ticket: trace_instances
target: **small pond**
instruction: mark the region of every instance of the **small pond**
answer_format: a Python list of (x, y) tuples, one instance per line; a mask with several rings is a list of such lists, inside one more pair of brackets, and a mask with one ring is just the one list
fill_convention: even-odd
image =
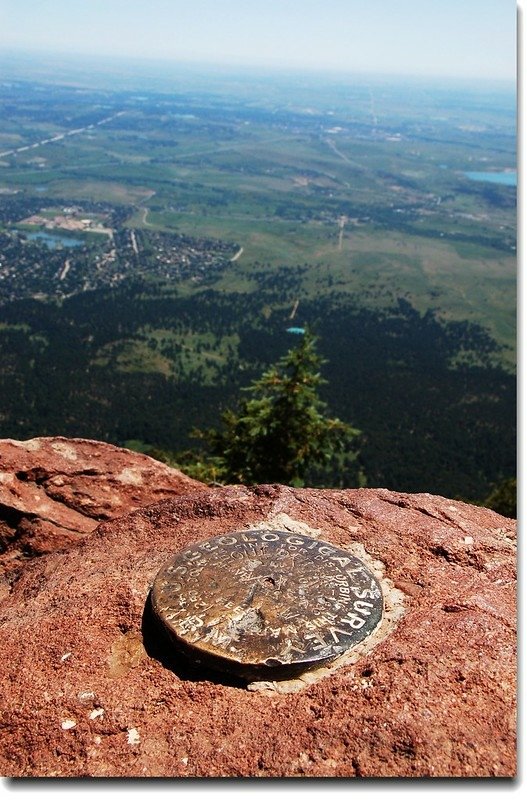
[(25, 233), (24, 236), (31, 241), (36, 241), (46, 245), (50, 249), (57, 249), (61, 247), (78, 247), (85, 244), (84, 240), (82, 239), (57, 233), (53, 233), (42, 231)]
[(503, 185), (517, 187), (517, 171), (511, 171), (495, 172), (473, 172), (469, 171), (462, 173), (471, 180), (481, 182), (488, 182)]

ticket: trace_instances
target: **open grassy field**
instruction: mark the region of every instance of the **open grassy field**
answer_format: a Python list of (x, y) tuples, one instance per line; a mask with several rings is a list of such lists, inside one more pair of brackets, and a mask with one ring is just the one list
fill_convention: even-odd
[(462, 92), (421, 84), (408, 87), (370, 83), (349, 86), (341, 81), (307, 91), (302, 82), (294, 86), (257, 80), (260, 95), (252, 94), (238, 81), (236, 94), (228, 96), (228, 86), (221, 84), (213, 101), (200, 95), (84, 91), (80, 93), (58, 86), (19, 88), (20, 120), (11, 114), (0, 123), (0, 138), (4, 147), (27, 148), (4, 156), (0, 170), (0, 190), (55, 203), (58, 199), (73, 203), (100, 202), (127, 208), (123, 224), (129, 228), (217, 238), (237, 243), (244, 250), (218, 283), (218, 290), (250, 290), (255, 284), (251, 276), (255, 262), (277, 267), (307, 264), (313, 269), (304, 276), (304, 293), (320, 292), (325, 278), (345, 292), (362, 295), (365, 303), (382, 304), (402, 295), (422, 312), (432, 307), (446, 320), (471, 320), (486, 327), (503, 349), (503, 362), (510, 367), (515, 358), (515, 209), (513, 188), (473, 183), (463, 173), (471, 169), (498, 171), (515, 167), (514, 109), (506, 95)]
[[(156, 76), (73, 72), (66, 83), (42, 64), (38, 79), (16, 73), (0, 89), (0, 191), (1, 287), (10, 287), (0, 311), (0, 348), (6, 365), (5, 408), (0, 410), (4, 435), (35, 435), (60, 423), (44, 394), (65, 411), (67, 431), (122, 442), (134, 439), (167, 447), (187, 446), (189, 428), (215, 422), (237, 391), (292, 343), (285, 333), (290, 323), (311, 325), (319, 332), (331, 385), (326, 396), (343, 418), (364, 430), (364, 475), (381, 485), (481, 496), (493, 481), (512, 474), (516, 348), (516, 186), (471, 180), (467, 172), (507, 176), (516, 166), (514, 93), (494, 87), (385, 82), (367, 78), (324, 80), (259, 75), (243, 76), (160, 73)], [(65, 248), (53, 253), (25, 240), (22, 220), (35, 213), (49, 219), (66, 208), (73, 215), (102, 219), (112, 235), (86, 234), (85, 245), (74, 254)], [(504, 440), (507, 452), (495, 454)]]

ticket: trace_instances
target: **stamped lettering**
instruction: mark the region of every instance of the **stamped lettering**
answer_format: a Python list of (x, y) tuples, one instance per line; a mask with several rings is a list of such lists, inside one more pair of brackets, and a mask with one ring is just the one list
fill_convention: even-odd
[(189, 656), (218, 669), (227, 670), (249, 678), (297, 673), (333, 659), (366, 637), (376, 628), (382, 617), (383, 601), (380, 585), (370, 570), (359, 559), (331, 544), (302, 535), (273, 530), (251, 530), (219, 536), (186, 548), (160, 570), (152, 587), (152, 604), (155, 615), (176, 644)]

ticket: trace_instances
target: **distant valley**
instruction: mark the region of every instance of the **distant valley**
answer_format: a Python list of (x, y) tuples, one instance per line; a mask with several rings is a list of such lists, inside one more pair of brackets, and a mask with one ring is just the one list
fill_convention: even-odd
[(495, 177), (514, 173), (516, 148), (514, 95), (506, 89), (338, 77), (308, 80), (304, 75), (206, 75), (198, 71), (137, 74), (36, 74), (29, 64), (0, 83), (0, 436), (17, 438), (61, 434), (177, 451), (192, 447), (191, 428), (217, 424), (221, 410), (236, 402), (240, 389), (297, 342), (287, 327), (310, 327), (319, 337), (319, 348), (326, 360), (324, 397), (332, 412), (361, 430), (360, 473), (335, 472), (332, 484), (381, 486), (404, 491), (426, 491), (480, 501), (498, 481), (515, 476), (516, 252), (516, 189), (512, 180)]

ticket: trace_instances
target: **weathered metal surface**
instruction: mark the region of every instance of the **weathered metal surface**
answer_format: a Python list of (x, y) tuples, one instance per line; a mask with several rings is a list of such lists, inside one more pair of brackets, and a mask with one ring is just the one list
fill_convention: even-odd
[(383, 604), (381, 588), (374, 576), (361, 561), (349, 553), (326, 542), (294, 533), (272, 530), (253, 530), (231, 533), (194, 544), (180, 552), (160, 570), (154, 582), (151, 598), (154, 612), (175, 643), (197, 662), (249, 678), (276, 677), (295, 674), (333, 659), (370, 634), (381, 620)]

